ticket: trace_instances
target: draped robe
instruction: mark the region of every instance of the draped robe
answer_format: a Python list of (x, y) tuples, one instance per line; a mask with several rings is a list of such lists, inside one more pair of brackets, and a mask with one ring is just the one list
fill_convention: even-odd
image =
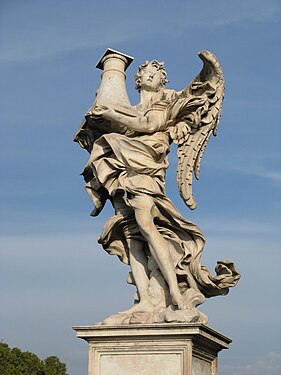
[(171, 246), (171, 260), (176, 273), (180, 289), (183, 292), (189, 288), (187, 274), (192, 275), (200, 291), (207, 297), (228, 293), (228, 288), (235, 285), (239, 277), (234, 265), (231, 261), (219, 261), (216, 268), (216, 276), (212, 275), (208, 268), (200, 264), (200, 258), (206, 241), (199, 227), (183, 217), (167, 196), (165, 190), (165, 176), (168, 165), (168, 154), (170, 150), (170, 141), (167, 123), (169, 118), (176, 117), (176, 112), (185, 105), (184, 100), (177, 101), (175, 92), (171, 90), (165, 90), (161, 97), (156, 98), (147, 112), (156, 111), (162, 111), (166, 119), (154, 133), (146, 132), (144, 128), (141, 133), (133, 132), (126, 134), (113, 133), (105, 134), (95, 141), (89, 160), (83, 173), (86, 183), (86, 188), (95, 205), (94, 216), (100, 212), (106, 199), (110, 199), (115, 207), (116, 212), (106, 223), (98, 241), (109, 254), (117, 255), (124, 264), (129, 264), (129, 254), (128, 239), (136, 239), (144, 242), (144, 249), (149, 260), (150, 255), (146, 241), (141, 234), (135, 219), (132, 198), (136, 196), (151, 197), (160, 214), (153, 220), (159, 232)]

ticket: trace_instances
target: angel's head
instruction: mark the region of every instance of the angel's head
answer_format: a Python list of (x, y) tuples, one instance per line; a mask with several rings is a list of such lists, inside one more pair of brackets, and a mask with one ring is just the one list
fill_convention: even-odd
[(149, 62), (147, 61), (138, 68), (138, 72), (135, 76), (135, 87), (139, 92), (143, 89), (147, 91), (157, 92), (160, 88), (164, 87), (167, 82), (168, 82), (167, 78), (167, 74), (163, 62), (158, 62), (157, 60), (153, 60)]

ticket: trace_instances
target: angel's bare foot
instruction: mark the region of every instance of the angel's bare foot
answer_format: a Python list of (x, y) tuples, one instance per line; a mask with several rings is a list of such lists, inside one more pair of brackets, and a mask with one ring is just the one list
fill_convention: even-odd
[(142, 312), (153, 312), (155, 308), (153, 304), (148, 300), (150, 299), (144, 300), (144, 299), (130, 308), (119, 313), (120, 314), (132, 314)]
[[(145, 324), (147, 320), (147, 316), (150, 317), (154, 311), (154, 306), (150, 301), (149, 299), (143, 299), (142, 301), (136, 304), (132, 307), (124, 311), (120, 312), (105, 319), (101, 324), (104, 325), (118, 325), (122, 324), (139, 323), (145, 322)], [(132, 320), (136, 319), (137, 313), (141, 313), (141, 321), (139, 315), (137, 319), (138, 320), (132, 321)], [(145, 321), (143, 321), (143, 314), (145, 317)]]
[(130, 318), (130, 316), (126, 314), (120, 314), (120, 313), (111, 316), (102, 321), (101, 325), (116, 325), (129, 324)]

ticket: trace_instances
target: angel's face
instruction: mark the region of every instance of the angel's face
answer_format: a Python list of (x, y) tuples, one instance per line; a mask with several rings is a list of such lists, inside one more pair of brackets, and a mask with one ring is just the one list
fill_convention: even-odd
[(157, 67), (150, 64), (148, 64), (146, 68), (144, 70), (141, 76), (141, 82), (140, 80), (141, 89), (148, 91), (155, 92), (157, 92), (161, 86), (162, 85), (161, 80), (162, 76), (161, 72)]

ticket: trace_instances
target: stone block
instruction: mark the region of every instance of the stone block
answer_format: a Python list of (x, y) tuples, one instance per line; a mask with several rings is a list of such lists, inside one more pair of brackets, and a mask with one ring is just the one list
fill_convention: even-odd
[(200, 323), (182, 324), (176, 323), (174, 324), (158, 324), (150, 325), (144, 324), (112, 326), (98, 325), (73, 327), (78, 337), (88, 341), (89, 357), (88, 375), (150, 375), (154, 374), (169, 375), (217, 375), (218, 352), (229, 347), (231, 340), (223, 335)]

